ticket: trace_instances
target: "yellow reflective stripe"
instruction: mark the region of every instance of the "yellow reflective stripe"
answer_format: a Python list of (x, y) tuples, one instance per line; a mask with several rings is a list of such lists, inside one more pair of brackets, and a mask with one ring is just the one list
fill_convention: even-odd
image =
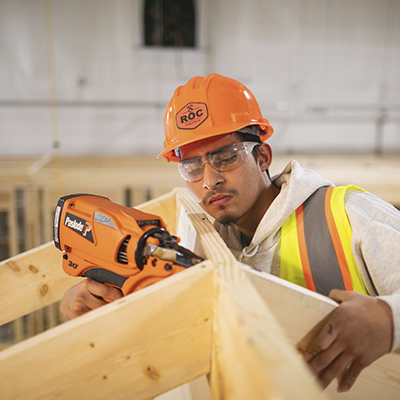
[(349, 270), (354, 291), (366, 294), (368, 294), (362, 278), (353, 255), (351, 247), (352, 230), (345, 208), (344, 197), (347, 189), (363, 191), (365, 190), (353, 185), (337, 187), (332, 191), (331, 202), (330, 201), (333, 216), (339, 235), (342, 245)]
[(296, 212), (293, 212), (281, 227), (281, 240), (280, 263), (280, 276), (281, 278), (306, 288), (306, 284), (303, 271), (298, 240), (296, 216)]
[(330, 202), (332, 193), (335, 188), (331, 187), (326, 189), (325, 194), (324, 206), (325, 218), (330, 235), (331, 241), (333, 245), (337, 262), (337, 266), (339, 267), (341, 275), (345, 290), (350, 291), (354, 290), (352, 281), (347, 261), (340, 236), (334, 219), (332, 210), (332, 206)]

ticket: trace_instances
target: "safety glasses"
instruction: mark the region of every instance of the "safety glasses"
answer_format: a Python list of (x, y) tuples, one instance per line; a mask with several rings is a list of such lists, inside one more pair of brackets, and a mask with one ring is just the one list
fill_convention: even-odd
[(238, 167), (246, 156), (254, 149), (254, 147), (260, 144), (256, 142), (243, 142), (234, 144), (228, 146), (211, 152), (204, 157), (197, 157), (185, 160), (178, 164), (178, 170), (181, 176), (188, 182), (196, 182), (203, 178), (203, 172), (204, 166), (207, 162), (211, 167), (220, 172), (229, 171)]

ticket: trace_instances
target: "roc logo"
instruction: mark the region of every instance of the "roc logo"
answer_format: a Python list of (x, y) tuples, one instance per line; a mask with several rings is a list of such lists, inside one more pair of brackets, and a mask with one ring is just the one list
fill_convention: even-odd
[(208, 117), (208, 111), (206, 103), (189, 103), (179, 111), (176, 115), (176, 124), (179, 129), (194, 129), (204, 122)]
[(93, 243), (94, 241), (92, 231), (92, 227), (90, 223), (90, 222), (69, 213), (66, 213), (64, 224), (65, 225), (90, 241)]

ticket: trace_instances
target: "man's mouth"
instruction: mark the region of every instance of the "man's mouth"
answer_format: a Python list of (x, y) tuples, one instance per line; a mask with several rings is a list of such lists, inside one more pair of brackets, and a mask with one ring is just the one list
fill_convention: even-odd
[(230, 196), (229, 195), (225, 195), (219, 194), (211, 197), (208, 201), (208, 205), (215, 206), (220, 206), (224, 205), (230, 200)]

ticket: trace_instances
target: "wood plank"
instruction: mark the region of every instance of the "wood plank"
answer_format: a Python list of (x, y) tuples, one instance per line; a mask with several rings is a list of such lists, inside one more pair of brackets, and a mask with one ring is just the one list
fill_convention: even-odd
[(24, 200), (25, 208), (25, 216), (24, 220), (25, 224), (25, 249), (32, 249), (42, 244), (38, 240), (40, 237), (40, 215), (38, 197), (38, 191), (36, 185), (30, 185), (25, 188), (25, 202)]
[(9, 255), (14, 256), (18, 254), (19, 243), (18, 242), (18, 229), (17, 212), (17, 208), (16, 195), (15, 190), (10, 190), (9, 195), (9, 209), (8, 214), (9, 236)]
[(46, 243), (52, 240), (53, 228), (53, 222), (54, 212), (56, 205), (56, 203), (53, 204), (50, 199), (50, 194), (48, 188), (44, 187), (42, 196), (42, 204), (41, 204), (43, 215), (43, 234), (44, 242)]
[(9, 206), (12, 201), (11, 199), (12, 187), (11, 189), (8, 187), (2, 187), (2, 189), (0, 192), (0, 211), (7, 211), (9, 210)]
[(180, 220), (182, 221), (182, 213), (187, 212), (188, 221), (184, 222), (178, 233), (189, 232), (190, 239), (185, 245), (191, 245), (195, 248), (196, 235), (206, 257), (213, 261), (218, 273), (214, 324), (212, 368), (210, 381), (213, 398), (218, 399), (304, 399), (319, 399), (323, 398), (309, 371), (297, 353), (287, 341), (283, 332), (259, 294), (213, 227), (200, 207), (194, 202), (186, 190), (178, 190), (177, 194), (177, 203), (182, 205)]
[(80, 278), (74, 278), (65, 274), (62, 268), (62, 253), (55, 247), (53, 241), (33, 249), (1, 262), (0, 263), (0, 291), (2, 300), (0, 303), (0, 325), (39, 309), (60, 300), (67, 289), (73, 285), (78, 283)]
[[(254, 285), (281, 327), (289, 341), (294, 348), (304, 349), (307, 344), (318, 331), (323, 321), (337, 306), (335, 302), (324, 296), (312, 292), (268, 274), (261, 274), (246, 266), (241, 264)], [(395, 353), (386, 355), (375, 362), (363, 372), (353, 388), (347, 393), (337, 393), (336, 389), (337, 383), (333, 382), (325, 392), (328, 398), (337, 399), (371, 399), (381, 398), (397, 400), (400, 396), (400, 354)], [(186, 207), (192, 208), (191, 217), (195, 222), (195, 229), (202, 238), (205, 255), (219, 265), (224, 265), (220, 257), (225, 253), (221, 250), (225, 243), (219, 243), (219, 250), (215, 249), (214, 243), (222, 242), (218, 235), (214, 237), (213, 227), (205, 228), (202, 224), (207, 217), (185, 192), (177, 191), (177, 196), (182, 200), (187, 203)], [(225, 277), (228, 286), (238, 286), (234, 268), (229, 269), (219, 268), (218, 271), (220, 275)], [(239, 289), (232, 295), (243, 303), (243, 298), (238, 295)], [(193, 237), (189, 242), (193, 243)], [(227, 340), (225, 334), (223, 340)]]
[(48, 398), (67, 399), (120, 399), (129, 396), (133, 399), (148, 399), (210, 372), (211, 338), (214, 286), (214, 267), (207, 261), (142, 290), (59, 326), (0, 353), (0, 374), (2, 381), (0, 396), (2, 400), (27, 399), (31, 400)]
[[(212, 400), (209, 387), (208, 380), (206, 375), (203, 376), (183, 385), (180, 386), (170, 391), (156, 397), (154, 400)], [(120, 400), (125, 400), (124, 398)]]
[(212, 363), (211, 386), (213, 398), (243, 399), (247, 398), (256, 399), (294, 399), (298, 400), (319, 399), (324, 398), (313, 381), (311, 375), (286, 341), (275, 320), (260, 304), (259, 300), (252, 297), (244, 280), (242, 284), (245, 293), (236, 292), (234, 296), (227, 287), (222, 286), (218, 294), (215, 321), (215, 331)]
[(164, 221), (171, 235), (176, 235), (177, 229), (176, 224), (176, 199), (174, 190), (155, 199), (145, 202), (135, 207), (145, 212), (157, 215), (161, 217)]
[[(284, 330), (290, 343), (303, 351), (311, 339), (318, 332), (326, 317), (337, 307), (336, 303), (327, 297), (307, 290), (303, 288), (270, 275), (257, 272), (247, 267), (244, 267), (254, 285)], [(332, 382), (325, 391), (329, 399), (358, 400), (358, 399), (369, 400), (379, 399), (396, 400), (400, 398), (400, 351), (383, 356), (363, 371), (351, 390), (346, 393), (337, 393), (337, 381)]]

